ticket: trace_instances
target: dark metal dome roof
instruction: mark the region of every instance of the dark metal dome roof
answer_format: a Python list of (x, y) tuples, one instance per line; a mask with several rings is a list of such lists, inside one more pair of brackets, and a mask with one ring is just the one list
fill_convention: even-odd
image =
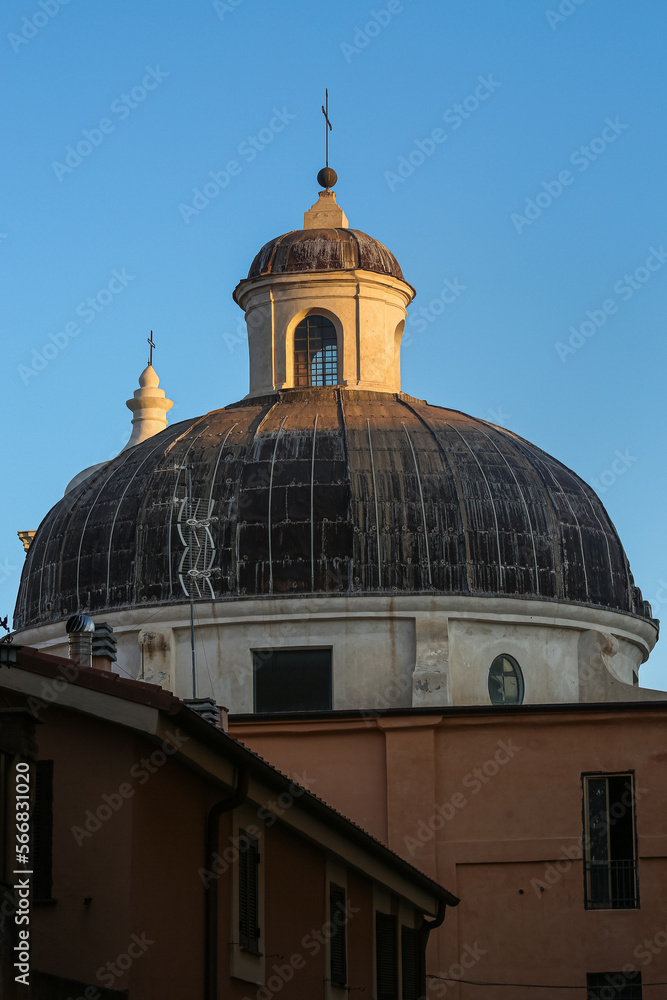
[[(139, 605), (183, 603), (191, 585), (199, 598), (220, 600), (275, 595), (450, 594), (545, 599), (603, 607), (650, 617), (650, 609), (634, 586), (621, 542), (599, 498), (589, 486), (559, 462), (511, 432), (472, 417), (399, 394), (322, 388), (289, 390), (241, 402), (173, 426), (112, 460), (64, 497), (44, 519), (28, 552), (16, 610), (16, 628), (84, 612), (99, 612)], [(186, 494), (186, 466), (190, 467), (195, 508), (196, 574), (190, 578)]]
[(254, 278), (266, 274), (361, 269), (393, 276), (402, 281), (406, 281), (396, 258), (383, 244), (359, 230), (343, 228), (296, 230), (275, 238), (264, 245), (254, 259), (249, 270), (248, 278)]

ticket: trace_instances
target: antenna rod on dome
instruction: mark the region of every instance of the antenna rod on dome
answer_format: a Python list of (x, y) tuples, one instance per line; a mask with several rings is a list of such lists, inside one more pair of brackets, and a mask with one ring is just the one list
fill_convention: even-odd
[[(196, 653), (194, 619), (194, 579), (191, 577), (189, 588), (190, 602), (190, 631), (191, 653), (192, 679), (192, 698), (197, 699), (196, 668)], [(192, 463), (186, 464), (187, 476), (187, 491), (188, 523), (190, 527), (189, 542), (189, 552), (190, 574), (194, 568), (193, 553), (193, 537), (194, 517), (192, 491)]]
[(152, 366), (153, 350), (156, 346), (153, 341), (153, 332), (151, 329), (150, 333), (150, 337), (146, 339), (150, 349), (148, 362), (148, 366)]
[(328, 89), (325, 89), (325, 100), (326, 108), (322, 105), (322, 112), (325, 118), (325, 151), (326, 167), (328, 168), (329, 165), (328, 160), (328, 153), (329, 131), (333, 130), (328, 114)]

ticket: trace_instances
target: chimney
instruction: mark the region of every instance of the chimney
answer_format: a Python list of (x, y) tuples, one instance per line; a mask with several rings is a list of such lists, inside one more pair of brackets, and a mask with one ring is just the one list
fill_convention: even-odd
[(94, 622), (89, 616), (81, 614), (70, 617), (66, 624), (66, 631), (69, 637), (69, 658), (79, 666), (92, 667), (92, 639), (95, 628)]
[(184, 699), (184, 704), (190, 709), (195, 712), (206, 721), (213, 725), (224, 732), (228, 732), (228, 708), (217, 706), (213, 698), (198, 698), (196, 699)]
[(98, 669), (109, 671), (113, 669), (112, 665), (117, 659), (116, 652), (117, 640), (113, 633), (113, 628), (106, 622), (96, 622), (94, 626), (94, 632), (92, 636), (92, 666)]

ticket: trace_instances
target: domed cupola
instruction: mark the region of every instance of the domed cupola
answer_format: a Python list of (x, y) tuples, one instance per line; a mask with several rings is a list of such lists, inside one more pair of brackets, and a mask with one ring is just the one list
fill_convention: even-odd
[(330, 187), (335, 183), (336, 173), (320, 171), (320, 182), (329, 184), (304, 217), (304, 228), (279, 236), (265, 244), (253, 260), (247, 278), (240, 282), (234, 292), (235, 301), (244, 309), (249, 339), (250, 365), (250, 396), (261, 396), (278, 389), (340, 385), (347, 388), (392, 392), (400, 392), (400, 346), (408, 307), (416, 292), (405, 280), (396, 258), (383, 244), (362, 232), (351, 228)]
[[(247, 278), (256, 278), (269, 274), (289, 274), (320, 271), (365, 270), (388, 275), (404, 282), (403, 273), (394, 255), (380, 242), (360, 231), (346, 228), (305, 228), (276, 237), (263, 246), (253, 261)], [(319, 198), (326, 196), (324, 191)], [(309, 221), (306, 213), (306, 226)]]

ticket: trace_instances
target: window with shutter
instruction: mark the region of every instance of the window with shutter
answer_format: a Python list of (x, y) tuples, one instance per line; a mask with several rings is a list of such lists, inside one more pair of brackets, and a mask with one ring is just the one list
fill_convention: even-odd
[(35, 794), (32, 819), (33, 839), (33, 899), (38, 900), (50, 899), (52, 895), (52, 853), (53, 831), (53, 760), (42, 760), (35, 763)]
[(334, 929), (330, 941), (330, 978), (333, 985), (344, 986), (347, 981), (346, 954), (346, 931), (345, 888), (330, 882), (329, 901), (329, 919)]
[(376, 912), (376, 966), (377, 1000), (398, 1000), (398, 959), (397, 920), (396, 916)]
[(258, 924), (259, 902), (259, 855), (257, 838), (243, 830), (239, 830), (239, 942), (241, 949), (259, 955), (259, 940), (260, 932)]
[(420, 952), (419, 931), (402, 925), (401, 931), (402, 981), (402, 1000), (416, 1000), (424, 994), (424, 985), (422, 981), (421, 958)]

